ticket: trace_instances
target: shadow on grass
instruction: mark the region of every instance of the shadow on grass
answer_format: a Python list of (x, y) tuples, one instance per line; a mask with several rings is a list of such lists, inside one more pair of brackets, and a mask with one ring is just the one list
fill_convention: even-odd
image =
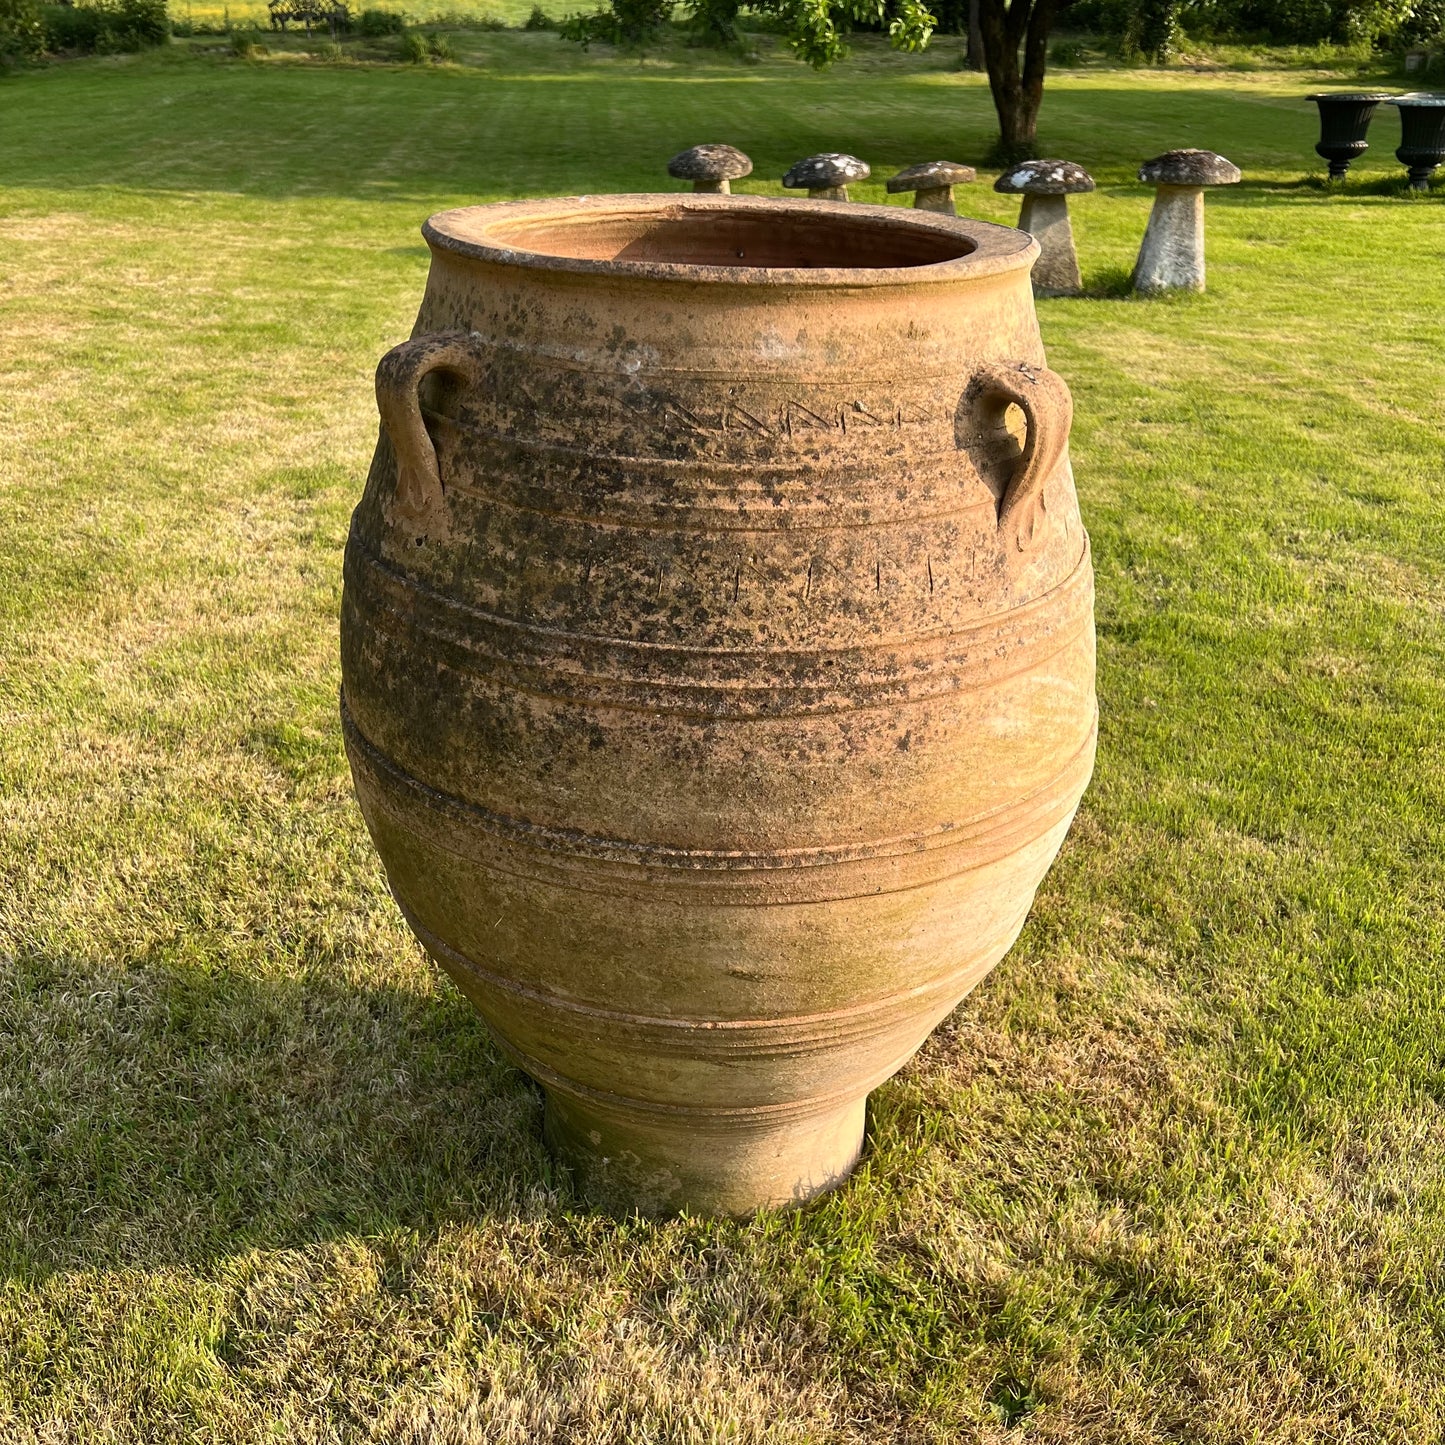
[(1342, 181), (1329, 181), (1323, 172), (1309, 172), (1292, 179), (1248, 178), (1231, 186), (1212, 188), (1207, 194), (1206, 207), (1252, 206), (1264, 202), (1283, 202), (1352, 201), (1364, 198), (1400, 199), (1414, 201), (1438, 201), (1445, 193), (1445, 174), (1427, 192), (1416, 191), (1410, 185), (1403, 167), (1397, 174), (1366, 173), (1360, 177), (1348, 176)]
[(1036, 296), (1036, 305), (1046, 307), (1054, 301), (1123, 301), (1146, 306), (1189, 306), (1197, 303), (1201, 293), (1185, 290), (1170, 290), (1141, 294), (1134, 289), (1132, 266), (1111, 265), (1092, 269), (1085, 277), (1082, 289), (1073, 295), (1056, 297), (1047, 295)]
[(432, 1230), (449, 1219), (530, 1212), (555, 1200), (551, 1169), (540, 1139), (540, 1092), (496, 1052), (478, 1018), (448, 983), (412, 991), (327, 977), (257, 978), (230, 970), (154, 961), (112, 971), (57, 958), (29, 957), (0, 965), (0, 1078), (6, 1081), (0, 1160), (0, 1273), (37, 1278), (58, 1269), (190, 1264), (252, 1248), (282, 1249), (344, 1234), (372, 1235), (400, 1228)]
[(1135, 298), (1131, 267), (1116, 265), (1093, 269), (1085, 279), (1084, 287), (1080, 295), (1082, 299), (1101, 300), (1123, 300)]
[(1352, 180), (1347, 176), (1344, 182), (1331, 184), (1320, 180), (1319, 187), (1329, 193), (1345, 196), (1376, 196), (1417, 201), (1440, 200), (1445, 194), (1445, 174), (1437, 172), (1427, 190), (1418, 190), (1411, 185), (1403, 166), (1398, 173), (1385, 176), (1372, 176), (1368, 179)]

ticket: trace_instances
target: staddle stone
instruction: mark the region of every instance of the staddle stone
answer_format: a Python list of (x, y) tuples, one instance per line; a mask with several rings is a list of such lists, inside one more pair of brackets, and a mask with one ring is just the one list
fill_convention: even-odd
[(668, 173), (675, 178), (692, 181), (694, 193), (730, 194), (730, 181), (750, 175), (753, 164), (748, 156), (734, 147), (724, 144), (710, 143), (697, 145), (674, 156), (668, 163)]

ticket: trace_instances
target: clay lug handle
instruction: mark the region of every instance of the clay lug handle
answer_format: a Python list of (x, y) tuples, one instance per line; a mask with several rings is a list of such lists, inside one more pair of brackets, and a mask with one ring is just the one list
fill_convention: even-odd
[(1036, 538), (1042, 518), (1045, 484), (1058, 468), (1067, 444), (1073, 413), (1072, 397), (1063, 378), (1046, 367), (1019, 366), (998, 366), (982, 372), (975, 380), (975, 405), (985, 426), (1001, 424), (1004, 412), (1011, 403), (1022, 409), (1027, 424), (1023, 452), (1001, 498), (998, 523), (1001, 536), (1014, 543), (1019, 551), (1029, 550)]
[(422, 415), (419, 393), (420, 382), (433, 371), (450, 371), (472, 379), (481, 368), (476, 343), (470, 333), (458, 331), (418, 336), (395, 347), (383, 357), (376, 371), (376, 396), (381, 421), (396, 454), (399, 468), (397, 498), (402, 511), (421, 515), (441, 506), (444, 496), (436, 452)]

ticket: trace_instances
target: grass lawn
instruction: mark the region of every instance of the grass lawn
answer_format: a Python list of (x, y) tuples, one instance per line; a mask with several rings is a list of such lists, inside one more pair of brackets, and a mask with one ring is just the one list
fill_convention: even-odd
[[(540, 1104), (402, 927), (352, 799), (336, 718), (340, 548), (376, 435), (371, 369), (409, 329), (427, 266), (417, 226), (440, 207), (524, 195), (667, 187), (665, 159), (696, 140), (731, 140), (755, 157), (754, 191), (813, 149), (856, 151), (878, 177), (935, 155), (980, 163), (993, 128), (981, 78), (955, 71), (956, 40), (914, 59), (869, 47), (825, 77), (800, 70), (770, 41), (758, 65), (672, 48), (643, 60), (584, 54), (547, 34), (461, 32), (461, 66), (320, 65), (294, 53), (251, 63), (189, 50), (79, 62), (0, 80), (0, 1439), (9, 1442), (827, 1442), (1435, 1442), (1445, 1419), (1445, 771), (1439, 739), (1445, 712), (1445, 204), (1401, 193), (1391, 112), (1342, 195), (1315, 185), (1313, 75), (1062, 71), (1050, 79), (1042, 141), (1099, 178), (1073, 211), (1091, 298), (1040, 303), (1049, 359), (1075, 390), (1074, 461), (1097, 566), (1102, 735), (1096, 780), (1017, 949), (871, 1104), (869, 1157), (850, 1186), (805, 1211), (743, 1222), (612, 1223), (581, 1210), (540, 1146)], [(1214, 147), (1245, 168), (1245, 184), (1209, 194), (1210, 294), (1175, 303), (1109, 299), (1148, 216), (1136, 163), (1177, 144)], [(962, 208), (1007, 221), (1015, 205), (980, 182)]]

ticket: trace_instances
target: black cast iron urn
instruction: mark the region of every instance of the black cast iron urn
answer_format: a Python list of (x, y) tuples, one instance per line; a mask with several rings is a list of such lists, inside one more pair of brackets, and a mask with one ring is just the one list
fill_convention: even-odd
[(1445, 159), (1445, 94), (1418, 92), (1393, 98), (1388, 102), (1399, 109), (1402, 123), (1402, 141), (1396, 152), (1397, 159), (1408, 168), (1410, 184), (1416, 190), (1427, 190), (1432, 173)]
[(1368, 148), (1367, 131), (1378, 104), (1391, 98), (1388, 94), (1377, 92), (1316, 93), (1306, 98), (1317, 103), (1321, 121), (1321, 137), (1315, 148), (1317, 153), (1329, 163), (1330, 180), (1343, 180), (1351, 162)]

